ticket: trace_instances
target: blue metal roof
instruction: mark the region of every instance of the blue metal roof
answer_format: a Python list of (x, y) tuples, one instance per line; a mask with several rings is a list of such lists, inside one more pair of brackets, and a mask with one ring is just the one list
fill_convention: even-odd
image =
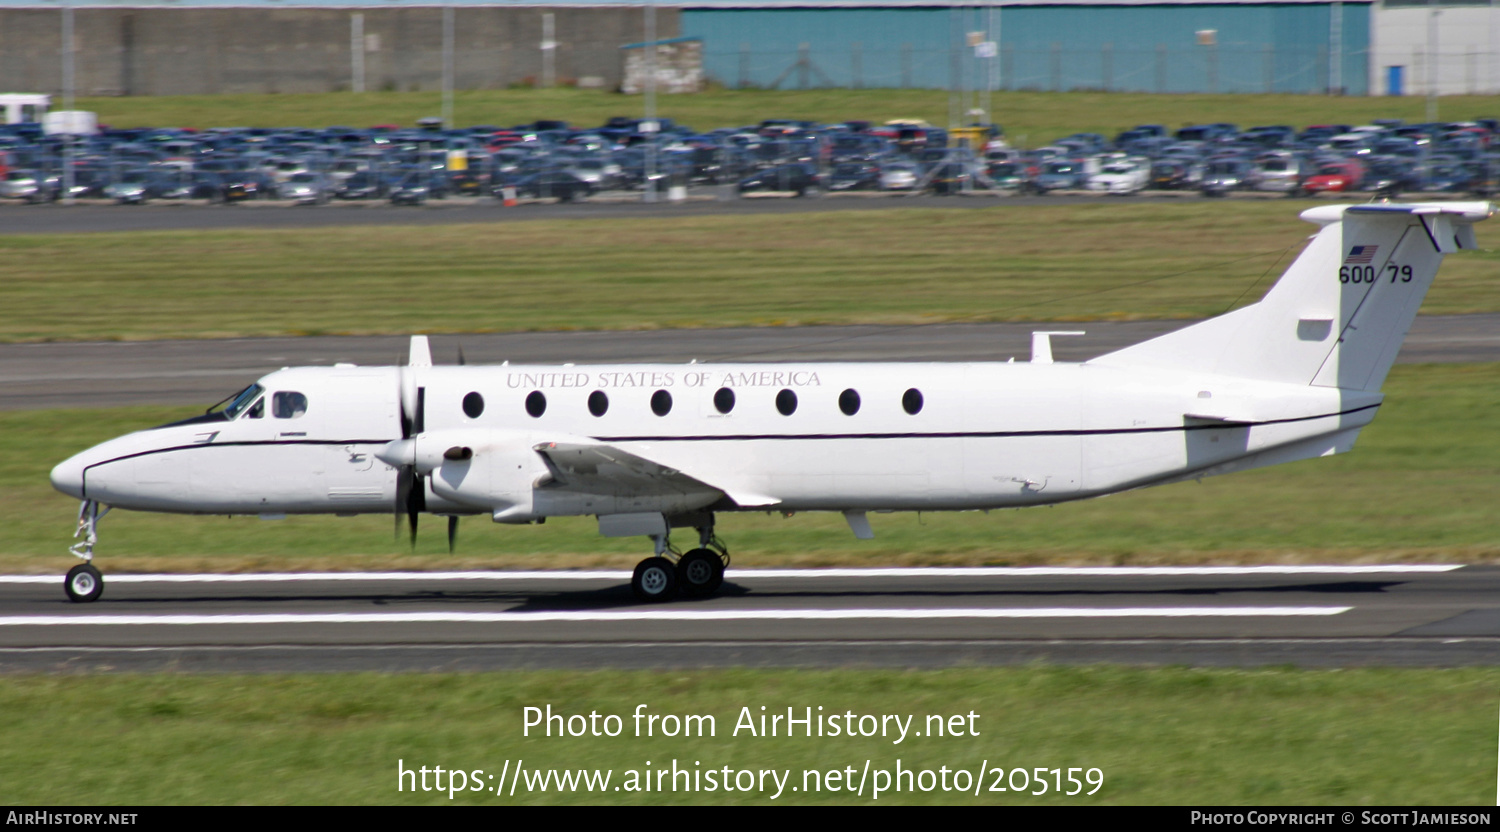
[[(349, 9), (462, 6), (519, 8), (532, 7), (626, 7), (647, 5), (643, 0), (547, 0), (543, 2), (503, 2), (499, 0), (0, 0), (0, 8), (55, 9), (67, 5), (77, 9), (100, 8), (265, 8), (278, 9), (299, 8)], [(664, 8), (698, 9), (899, 8), (946, 8), (961, 5), (957, 2), (945, 3), (932, 0), (664, 0), (655, 4)], [(1128, 6), (1293, 5), (1327, 5), (1331, 0), (1217, 0), (1207, 3), (1196, 0), (993, 0), (984, 6)], [(1369, 5), (1374, 0), (1347, 0), (1348, 5)]]

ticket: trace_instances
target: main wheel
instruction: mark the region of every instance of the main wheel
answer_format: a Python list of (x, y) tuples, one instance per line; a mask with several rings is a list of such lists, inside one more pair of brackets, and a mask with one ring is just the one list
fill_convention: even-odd
[(660, 557), (651, 557), (640, 562), (634, 570), (631, 585), (632, 590), (638, 599), (647, 602), (660, 602), (669, 600), (676, 595), (678, 584), (676, 569), (670, 560)]
[(700, 548), (686, 552), (676, 566), (679, 590), (684, 596), (697, 597), (710, 595), (717, 591), (723, 582), (724, 564), (718, 554), (708, 548)]
[(102, 593), (103, 585), (102, 577), (99, 571), (89, 563), (84, 563), (77, 565), (70, 569), (65, 578), (64, 587), (66, 594), (72, 602), (79, 603), (92, 602), (98, 599)]

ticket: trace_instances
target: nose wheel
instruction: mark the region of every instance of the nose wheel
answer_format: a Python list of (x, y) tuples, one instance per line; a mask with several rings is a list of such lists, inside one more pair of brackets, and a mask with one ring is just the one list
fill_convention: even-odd
[(85, 561), (69, 570), (65, 577), (64, 590), (70, 600), (76, 603), (94, 602), (102, 594), (103, 582), (101, 574), (91, 563), (94, 548), (98, 539), (98, 521), (111, 510), (109, 506), (101, 507), (95, 500), (85, 499), (80, 506), (74, 539), (82, 538), (81, 542), (69, 546), (69, 552)]
[(99, 598), (103, 589), (103, 581), (100, 573), (91, 563), (83, 563), (75, 566), (67, 573), (64, 583), (64, 589), (70, 601), (77, 603), (93, 602)]

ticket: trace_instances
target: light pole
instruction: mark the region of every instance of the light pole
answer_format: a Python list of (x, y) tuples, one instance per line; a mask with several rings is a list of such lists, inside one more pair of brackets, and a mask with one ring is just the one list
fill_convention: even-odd
[(1427, 4), (1429, 9), (1427, 59), (1426, 63), (1427, 81), (1426, 122), (1431, 123), (1437, 121), (1438, 109), (1438, 69), (1439, 65), (1438, 44), (1438, 17), (1440, 13), (1434, 0), (1428, 0)]
[(442, 111), (441, 115), (444, 129), (449, 130), (453, 129), (454, 51), (454, 8), (450, 6), (443, 6), (443, 28)]
[(655, 176), (656, 172), (656, 137), (659, 131), (656, 112), (657, 54), (656, 0), (649, 0), (645, 8), (646, 78), (644, 90), (644, 118), (640, 130), (646, 137), (644, 164), (646, 189), (643, 200), (651, 204), (657, 201)]
[[(73, 53), (74, 27), (73, 10), (68, 0), (63, 0), (61, 37), (62, 45), (62, 71), (64, 108), (69, 114), (66, 118), (71, 120), (74, 107), (74, 57)], [(73, 206), (73, 184), (74, 180), (71, 123), (63, 123), (63, 161), (62, 184), (64, 205)]]

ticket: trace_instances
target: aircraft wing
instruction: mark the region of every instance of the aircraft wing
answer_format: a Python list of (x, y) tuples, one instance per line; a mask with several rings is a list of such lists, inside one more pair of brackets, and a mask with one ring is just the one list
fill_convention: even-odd
[(534, 450), (542, 456), (552, 478), (542, 487), (583, 493), (617, 496), (636, 496), (666, 494), (689, 494), (724, 493), (721, 489), (653, 461), (608, 445), (556, 442), (546, 442), (534, 446)]
[(544, 487), (585, 493), (618, 496), (637, 496), (659, 494), (715, 494), (725, 496), (742, 507), (763, 507), (779, 503), (780, 499), (742, 492), (712, 484), (665, 465), (610, 445), (561, 442), (544, 442), (532, 447), (547, 463), (551, 479)]

